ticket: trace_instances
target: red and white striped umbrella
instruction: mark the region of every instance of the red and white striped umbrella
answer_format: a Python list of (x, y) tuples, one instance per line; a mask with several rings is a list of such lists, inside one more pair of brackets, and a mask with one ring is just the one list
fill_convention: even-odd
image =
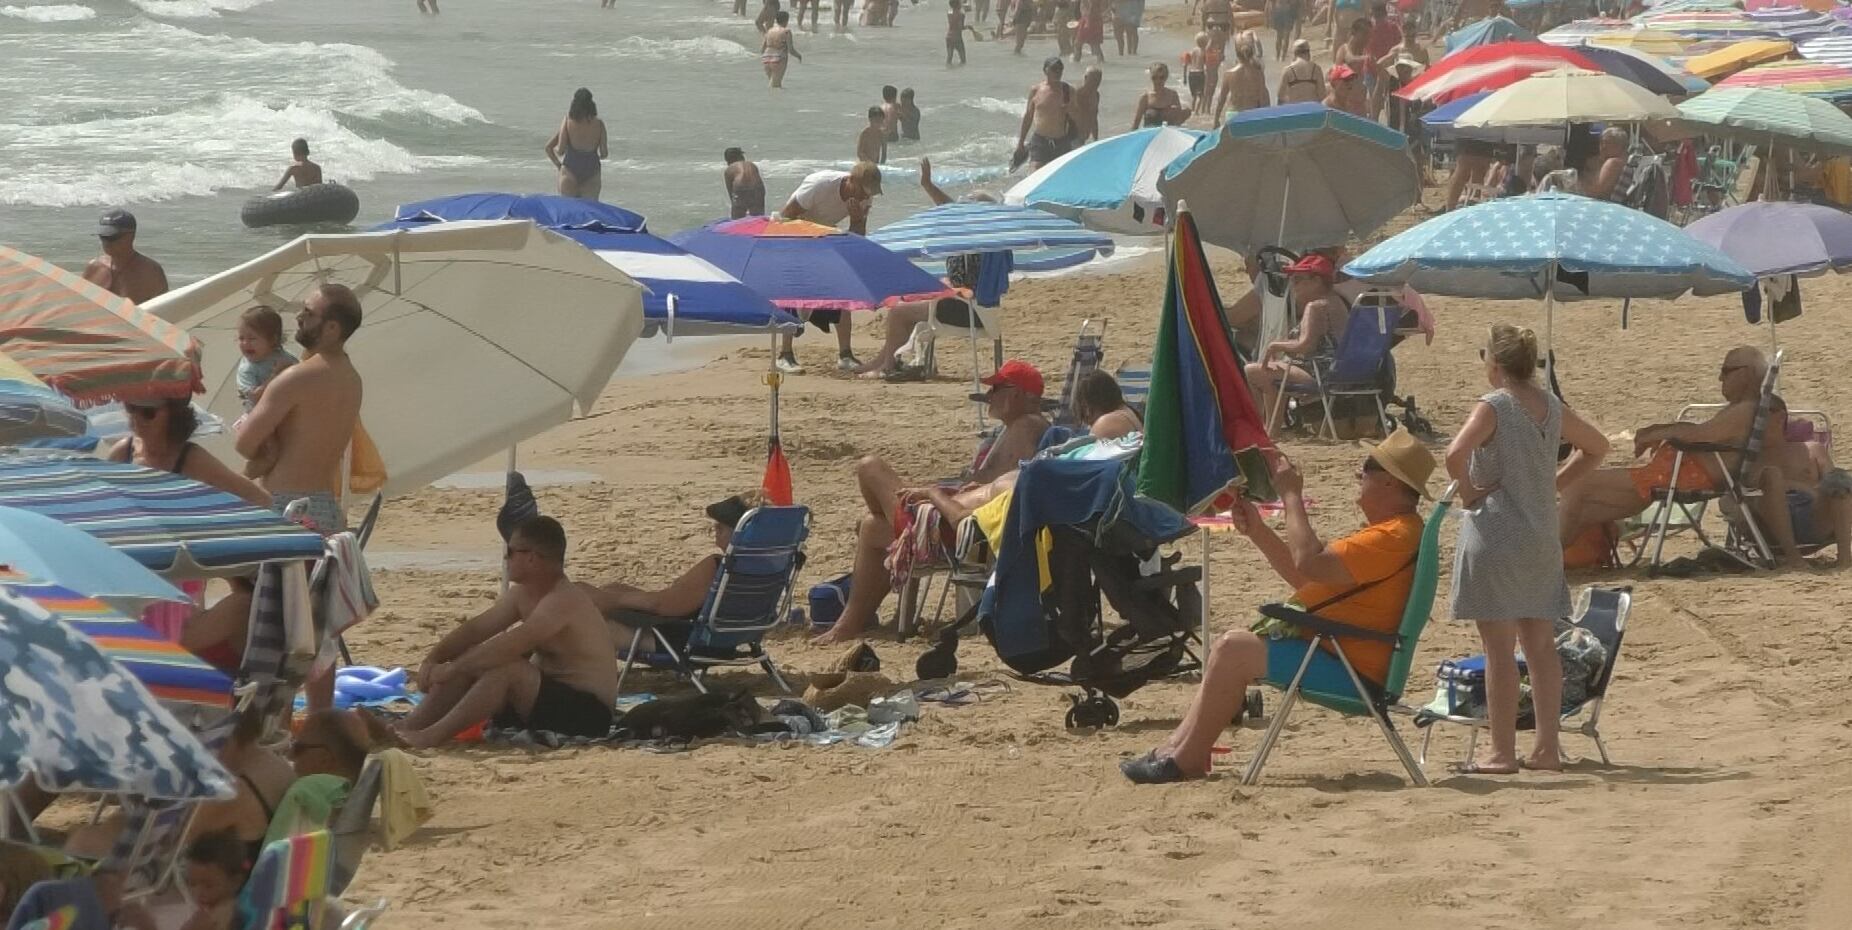
[(1440, 104), (1475, 93), (1500, 89), (1536, 74), (1557, 70), (1566, 66), (1592, 71), (1602, 71), (1599, 65), (1574, 49), (1554, 46), (1539, 42), (1503, 42), (1465, 50), (1446, 57), (1408, 85), (1394, 93), (1405, 100)]

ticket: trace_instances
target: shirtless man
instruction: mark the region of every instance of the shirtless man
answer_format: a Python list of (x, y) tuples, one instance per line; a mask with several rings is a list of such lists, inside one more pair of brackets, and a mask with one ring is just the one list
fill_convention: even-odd
[(1082, 84), (1075, 90), (1072, 116), (1076, 133), (1072, 140), (1072, 145), (1077, 146), (1100, 138), (1099, 122), (1100, 90), (1103, 79), (1103, 71), (1097, 66), (1091, 66), (1084, 72)]
[[(867, 511), (857, 524), (857, 541), (849, 598), (836, 625), (812, 641), (817, 644), (831, 644), (858, 638), (874, 620), (880, 604), (891, 589), (890, 575), (884, 563), (904, 497), (909, 502), (929, 499), (944, 507), (976, 508), (996, 493), (995, 482), (1018, 469), (1020, 462), (1033, 456), (1049, 423), (1040, 413), (1044, 383), (1040, 372), (1026, 362), (1010, 359), (982, 382), (990, 387), (986, 395), (989, 415), (1003, 424), (1003, 430), (966, 476), (966, 483), (953, 494), (939, 488), (910, 491), (896, 471), (884, 461), (873, 455), (860, 461), (855, 469), (858, 486)], [(940, 501), (933, 495), (942, 495), (948, 500)]]
[(291, 145), (293, 161), (273, 187), (273, 191), (281, 191), (292, 179), (298, 188), (324, 183), (321, 166), (309, 159), (309, 146), (305, 138), (296, 138)]
[(887, 154), (887, 143), (886, 130), (887, 118), (881, 107), (870, 107), (867, 112), (868, 123), (858, 135), (855, 148), (857, 162), (885, 163)]
[(421, 665), (416, 676), (425, 700), (399, 725), (399, 732), (413, 748), (434, 748), (488, 717), (496, 727), (549, 731), (569, 736), (604, 738), (613, 722), (618, 676), (611, 630), (588, 594), (568, 578), (565, 570), (566, 536), (561, 524), (549, 517), (535, 516), (519, 525), (511, 535), (505, 552), (509, 586), (492, 607), (446, 634)]
[(737, 147), (730, 147), (722, 154), (727, 166), (724, 171), (723, 180), (730, 205), (730, 215), (733, 220), (752, 215), (765, 215), (765, 188), (762, 176), (756, 164), (745, 157), (743, 150)]
[(1787, 437), (1788, 409), (1783, 398), (1772, 394), (1761, 459), (1764, 469), (1759, 484), (1763, 492), (1757, 514), (1782, 565), (1802, 566), (1801, 547), (1836, 546), (1835, 570), (1844, 570), (1852, 565), (1852, 477), (1845, 469), (1835, 467), (1826, 443), (1814, 441), (1791, 442)]
[(1312, 60), (1311, 44), (1309, 40), (1299, 39), (1293, 43), (1293, 59), (1282, 71), (1279, 85), (1275, 97), (1277, 104), (1282, 105), (1297, 103), (1319, 102), (1324, 99), (1326, 92), (1323, 70)]
[(1625, 171), (1627, 158), (1628, 136), (1626, 129), (1612, 126), (1601, 132), (1596, 153), (1577, 175), (1579, 192), (1585, 196), (1599, 200), (1612, 200)]
[[(802, 61), (802, 55), (795, 49), (794, 34), (788, 25), (790, 13), (778, 10), (773, 21), (774, 25), (765, 31), (762, 41), (761, 60), (771, 88), (780, 90), (790, 59)], [(777, 0), (768, 0), (774, 7)]]
[(1063, 155), (1072, 148), (1075, 129), (1073, 116), (1074, 102), (1074, 89), (1062, 79), (1064, 64), (1059, 56), (1046, 58), (1043, 65), (1044, 80), (1031, 87), (1021, 122), (1018, 139), (1012, 163), (1012, 171), (1027, 161), (1032, 171)]
[[(1671, 440), (1692, 443), (1742, 444), (1753, 420), (1767, 366), (1761, 351), (1752, 347), (1739, 347), (1727, 353), (1718, 374), (1720, 392), (1727, 406), (1704, 422), (1677, 422), (1647, 426), (1634, 434), (1635, 458), (1651, 453), (1648, 462), (1628, 467), (1599, 469), (1562, 489), (1559, 507), (1559, 534), (1564, 547), (1573, 544), (1588, 528), (1640, 514), (1670, 484), (1685, 490), (1705, 490), (1722, 487), (1725, 479), (1712, 454), (1688, 454), (1674, 475), (1675, 449), (1661, 443)], [(1723, 455), (1725, 468), (1735, 468), (1735, 454)]]
[(883, 117), (882, 127), (885, 141), (891, 143), (900, 141), (899, 126), (902, 119), (898, 99), (898, 88), (893, 85), (884, 85), (881, 91), (882, 101), (880, 107)]
[(135, 216), (125, 210), (110, 210), (100, 218), (97, 232), (104, 254), (88, 263), (82, 275), (85, 280), (138, 304), (165, 293), (170, 288), (161, 264), (135, 250), (137, 223)]

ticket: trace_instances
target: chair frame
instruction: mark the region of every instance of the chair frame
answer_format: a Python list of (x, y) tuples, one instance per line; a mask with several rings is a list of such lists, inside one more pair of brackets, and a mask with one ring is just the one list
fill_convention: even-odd
[[(1659, 507), (1648, 530), (1654, 541), (1648, 573), (1656, 572), (1662, 562), (1664, 542), (1669, 532), (1675, 506), (1690, 520), (1690, 528), (1705, 546), (1719, 549), (1749, 568), (1766, 568), (1775, 565), (1774, 553), (1750, 503), (1762, 496), (1762, 490), (1749, 480), (1760, 463), (1763, 447), (1762, 432), (1766, 426), (1771, 397), (1778, 385), (1783, 352), (1777, 351), (1765, 374), (1749, 431), (1741, 444), (1704, 444), (1667, 440), (1675, 452), (1672, 475), (1678, 475), (1688, 455), (1710, 455), (1724, 477), (1724, 487), (1713, 491), (1682, 491), (1676, 488), (1676, 476), (1667, 488), (1656, 490)], [(1737, 536), (1734, 525), (1727, 527), (1724, 546), (1717, 546), (1703, 528), (1702, 517), (1708, 500), (1732, 499), (1750, 536), (1746, 543)], [(1689, 405), (1679, 413), (1681, 423), (1693, 409), (1715, 409), (1715, 405)], [(1722, 456), (1733, 453), (1739, 455), (1736, 468), (1725, 467)]]
[[(1333, 399), (1340, 397), (1370, 396), (1378, 412), (1378, 422), (1385, 436), (1394, 430), (1377, 385), (1372, 382), (1332, 381), (1331, 376), (1339, 360), (1346, 358), (1351, 327), (1359, 324), (1347, 321), (1346, 330), (1334, 353), (1328, 357), (1315, 356), (1301, 360), (1303, 368), (1311, 374), (1314, 382), (1310, 388), (1293, 386), (1287, 377), (1281, 376), (1278, 383), (1280, 395), (1316, 396), (1321, 405), (1322, 423), (1317, 436), (1338, 440), (1332, 411)], [(1395, 339), (1395, 324), (1403, 307), (1388, 291), (1374, 289), (1365, 292), (1351, 309), (1352, 313), (1374, 313), (1380, 334), (1384, 337), (1382, 354), (1377, 358), (1372, 378), (1380, 374), (1391, 355)], [(1276, 404), (1275, 420), (1284, 415), (1284, 401)], [(1270, 435), (1277, 431), (1279, 423), (1268, 423)], [(1393, 321), (1388, 313), (1392, 306), (1398, 311)]]

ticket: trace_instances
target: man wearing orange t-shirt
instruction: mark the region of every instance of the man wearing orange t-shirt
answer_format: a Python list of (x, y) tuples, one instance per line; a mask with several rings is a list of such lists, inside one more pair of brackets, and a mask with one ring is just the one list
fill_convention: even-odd
[[(1294, 601), (1310, 613), (1373, 631), (1394, 632), (1399, 628), (1412, 582), (1423, 526), (1417, 507), (1436, 464), (1431, 452), (1401, 428), (1371, 450), (1358, 475), (1360, 489), (1357, 501), (1367, 524), (1362, 530), (1328, 543), (1321, 542), (1310, 525), (1303, 497), (1303, 477), (1284, 457), (1275, 462), (1274, 485), (1280, 496), (1286, 523), (1283, 537), (1262, 521), (1252, 504), (1244, 501), (1232, 512), (1236, 529), (1248, 537), (1280, 578), (1295, 589)], [(1220, 636), (1210, 650), (1201, 685), (1185, 717), (1163, 745), (1141, 757), (1120, 763), (1122, 772), (1135, 784), (1165, 783), (1203, 777), (1208, 771), (1215, 737), (1233, 720), (1250, 684), (1263, 678), (1283, 682), (1293, 677), (1311, 644), (1306, 637), (1266, 638), (1246, 630), (1234, 630)], [(1339, 639), (1358, 676), (1378, 684), (1385, 679), (1393, 648), (1388, 644)], [(1341, 667), (1314, 664), (1303, 683), (1306, 690), (1345, 693), (1353, 687)]]

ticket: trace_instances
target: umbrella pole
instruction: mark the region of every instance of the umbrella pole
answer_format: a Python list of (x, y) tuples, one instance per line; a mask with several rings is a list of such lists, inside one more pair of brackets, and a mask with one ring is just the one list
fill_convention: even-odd
[[(1273, 436), (1278, 424), (1282, 421), (1285, 396), (1286, 376), (1282, 374), (1275, 402), (1264, 427), (1268, 436)], [(1283, 247), (1290, 201), (1291, 174), (1288, 166), (1282, 197), (1282, 203), (1279, 228), (1276, 238), (1276, 246)], [(1336, 15), (1334, 6), (1332, 16)]]
[(1553, 329), (1554, 307), (1554, 285), (1557, 274), (1557, 265), (1553, 262), (1548, 265), (1546, 273), (1544, 303), (1545, 303), (1546, 327), (1545, 342), (1546, 346), (1545, 357), (1546, 385), (1555, 383)]
[[(505, 473), (511, 474), (516, 470), (518, 446), (512, 445), (508, 448)], [(503, 558), (501, 562), (500, 583), (500, 590), (505, 594), (510, 581), (508, 572), (507, 559)]]

